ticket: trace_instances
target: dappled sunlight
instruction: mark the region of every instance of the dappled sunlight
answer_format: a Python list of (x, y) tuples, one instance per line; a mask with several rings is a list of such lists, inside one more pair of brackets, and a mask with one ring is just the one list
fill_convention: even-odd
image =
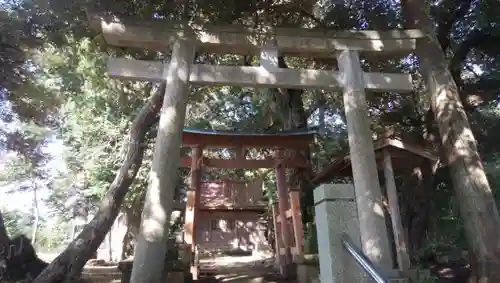
[(365, 77), (360, 65), (359, 56), (355, 51), (343, 51), (338, 57), (340, 71), (344, 73), (345, 84), (344, 93), (344, 106), (348, 128), (348, 136), (352, 173), (354, 184), (361, 237), (363, 250), (373, 262), (386, 267), (392, 266), (388, 233), (386, 227), (385, 214), (382, 205), (383, 198), (379, 180), (377, 166), (367, 110), (366, 94), (364, 90)]
[(252, 252), (258, 248), (262, 250), (264, 246), (268, 246), (267, 241), (264, 234), (259, 234), (257, 223), (259, 218), (257, 213), (249, 211), (201, 211), (199, 217), (205, 221), (199, 222), (197, 226), (198, 235), (197, 240), (202, 250), (211, 251), (241, 251)]
[[(189, 82), (198, 85), (210, 85), (241, 86), (262, 88), (271, 87), (303, 88), (333, 90), (338, 90), (345, 86), (345, 82), (343, 77), (340, 72), (325, 70), (303, 69), (269, 69), (262, 66), (233, 66), (193, 64), (189, 76)], [(164, 81), (165, 77), (163, 69), (168, 69), (169, 64), (167, 63), (123, 59), (119, 58), (111, 58), (108, 62), (108, 73), (112, 76), (119, 79), (153, 81), (155, 82)], [(406, 92), (411, 92), (413, 88), (411, 75), (407, 74), (389, 73), (381, 73), (365, 72), (363, 81), (365, 89), (375, 92), (397, 91)]]
[(228, 205), (230, 202), (230, 195), (224, 186), (223, 182), (211, 181), (213, 182), (202, 182), (200, 189), (201, 196), (200, 197), (200, 204), (203, 206), (211, 207), (211, 206), (215, 207)]
[(452, 165), (463, 161), (471, 178), (471, 181), (482, 188), (480, 191), (478, 186), (475, 191), (469, 193), (479, 193), (485, 196), (491, 196), (492, 192), (489, 188), (488, 181), (486, 176), (477, 150), (477, 146), (472, 132), (468, 124), (457, 124), (457, 115), (461, 116), (465, 116), (465, 112), (462, 104), (459, 100), (456, 87), (451, 83), (440, 84), (440, 81), (437, 79), (432, 82), (437, 88), (437, 94), (436, 101), (434, 108), (437, 113), (437, 119), (441, 120), (445, 126), (440, 127), (440, 132), (443, 143), (447, 151), (447, 164)]
[(382, 251), (380, 247), (379, 240), (364, 239), (363, 244), (362, 242), (363, 250), (370, 259), (375, 262), (380, 262), (382, 259)]
[(123, 248), (123, 240), (127, 232), (127, 222), (126, 217), (124, 213), (120, 213), (117, 217), (103, 241), (99, 247), (97, 251), (97, 258), (106, 260), (112, 262), (117, 262), (121, 259)]
[(267, 203), (262, 200), (262, 180), (257, 180), (246, 182), (236, 182), (232, 180), (228, 180), (224, 181), (219, 181), (201, 182), (201, 193), (200, 202), (202, 207), (213, 208), (231, 208), (254, 207), (261, 207), (266, 205)]
[(332, 50), (347, 49), (362, 51), (380, 51), (396, 53), (408, 52), (415, 49), (417, 39), (425, 37), (420, 30), (408, 30), (378, 31), (366, 30), (346, 31), (320, 30), (301, 28), (296, 29), (265, 26), (254, 28), (247, 27), (240, 25), (225, 26), (221, 27), (205, 24), (192, 24), (159, 20), (143, 21), (139, 22), (129, 18), (116, 18), (90, 12), (87, 16), (92, 28), (96, 30), (102, 31), (108, 43), (119, 46), (126, 46), (146, 48), (158, 51), (167, 50), (175, 39), (194, 38), (203, 51), (211, 53), (219, 53), (254, 54), (259, 52), (262, 47), (272, 41), (278, 46), (282, 52), (293, 54), (313, 54), (317, 57), (332, 57)]
[(385, 217), (385, 214), (383, 208), (380, 203), (376, 202), (374, 203), (373, 204), (373, 212), (377, 215), (381, 217)]
[(158, 176), (156, 171), (152, 170), (149, 175), (149, 183), (146, 201), (147, 202), (144, 206), (143, 216), (141, 223), (141, 234), (147, 242), (154, 242), (163, 237), (164, 233), (164, 226), (167, 220), (167, 216), (163, 207), (163, 201), (159, 177)]
[[(154, 82), (161, 82), (165, 80), (163, 76), (165, 66), (166, 65), (159, 61), (155, 61), (133, 60), (121, 58), (114, 58), (108, 60), (107, 67), (108, 73), (119, 79), (138, 80), (148, 80)], [(133, 62), (133, 64), (129, 63)]]
[[(114, 19), (105, 19), (99, 15), (90, 13), (88, 16), (94, 28), (102, 30), (109, 44), (133, 46), (134, 42), (142, 47), (157, 44), (162, 51), (171, 47), (174, 38), (181, 39), (187, 34), (195, 38), (195, 45), (210, 52), (220, 53), (253, 54), (261, 52), (261, 66), (251, 66), (241, 67), (195, 64), (189, 74), (182, 73), (178, 74), (182, 79), (188, 76), (192, 84), (261, 87), (313, 88), (322, 89), (338, 89), (344, 87), (345, 83), (338, 72), (321, 70), (293, 69), (276, 69), (278, 52), (267, 44), (272, 41), (280, 52), (295, 55), (318, 54), (325, 53), (325, 57), (332, 57), (334, 50), (379, 51), (388, 51), (409, 52), (415, 48), (416, 39), (424, 37), (419, 30), (391, 31), (352, 31), (336, 32), (301, 29), (292, 29), (274, 28), (272, 33), (260, 32), (253, 29), (232, 26), (220, 28), (211, 26), (191, 26), (191, 31), (186, 33), (187, 25), (171, 26), (159, 25), (162, 21), (156, 21), (152, 24), (138, 24), (131, 21), (118, 21)], [(108, 71), (112, 76), (123, 79), (161, 81), (167, 77), (164, 70), (169, 70), (168, 65), (159, 62), (141, 63), (130, 61), (111, 59), (108, 65)], [(392, 74), (364, 73), (365, 89), (382, 92), (389, 91), (398, 91), (409, 92), (413, 89), (411, 77), (407, 74)]]
[[(294, 29), (260, 26), (250, 28), (236, 25), (223, 27), (158, 21), (143, 24), (127, 20), (105, 19), (96, 14), (88, 16), (94, 28), (102, 31), (107, 43), (119, 46), (139, 47), (162, 51), (170, 49), (181, 41), (200, 52), (220, 54), (260, 55), (260, 66), (234, 66), (195, 64), (189, 67), (185, 62), (158, 63), (119, 60), (111, 59), (108, 64), (108, 72), (113, 77), (136, 80), (161, 81), (177, 78), (195, 85), (216, 85), (264, 88), (311, 89), (334, 90), (344, 89), (344, 104), (349, 130), (349, 142), (354, 160), (353, 167), (360, 224), (366, 228), (361, 235), (364, 249), (370, 258), (378, 263), (387, 262), (385, 238), (384, 211), (380, 204), (381, 195), (368, 120), (365, 91), (378, 92), (413, 92), (413, 83), (410, 74), (398, 74), (362, 72), (357, 52), (380, 52), (398, 54), (407, 54), (416, 48), (416, 39), (425, 37), (419, 30), (395, 31), (339, 31), (303, 29)], [(201, 249), (235, 249), (253, 251), (259, 249), (266, 240), (257, 223), (257, 214), (230, 210), (255, 205), (262, 197), (261, 188), (247, 183), (239, 184), (223, 182), (207, 182), (202, 185), (201, 196), (202, 210), (198, 216), (204, 221), (197, 221), (197, 233)], [(278, 58), (285, 56), (336, 58), (336, 51), (341, 51), (339, 58), (339, 71), (327, 70), (279, 68)], [(296, 236), (284, 231), (283, 236), (293, 249), (297, 249), (294, 243)], [(282, 218), (290, 218), (285, 211), (281, 208)], [(186, 66), (176, 66), (181, 63)]]
[(274, 46), (267, 46), (262, 49), (262, 50), (260, 54), (260, 63), (263, 70), (270, 74), (277, 69), (278, 69), (278, 61), (279, 53), (278, 49)]
[[(35, 75), (33, 83), (47, 86), (47, 92), (29, 88), (13, 88), (8, 81), (1, 94), (13, 106), (4, 119), (31, 119), (30, 110), (15, 106), (16, 92), (28, 97), (25, 102), (41, 101), (35, 108), (52, 108), (44, 123), (68, 146), (64, 156), (68, 171), (30, 176), (47, 180), (46, 185), (54, 195), (47, 199), (63, 217), (68, 205), (62, 201), (74, 190), (90, 210), (101, 200), (98, 214), (64, 253), (37, 281), (76, 278), (86, 257), (90, 257), (107, 232), (115, 232), (117, 240), (109, 237), (103, 241), (122, 240), (128, 255), (135, 248), (134, 281), (150, 282), (172, 262), (167, 256), (179, 255), (195, 277), (200, 251), (243, 251), (250, 255), (273, 244), (279, 269), (286, 270), (291, 262), (300, 266), (304, 253), (321, 253), (323, 281), (340, 281), (333, 265), (344, 260), (338, 236), (345, 232), (379, 265), (385, 267), (387, 261), (384, 197), (379, 180), (380, 169), (372, 139), (388, 123), (392, 127), (390, 135), (410, 136), (422, 144), (434, 131), (425, 112), (436, 114), (445, 149), (446, 164), (418, 164), (412, 156), (398, 156), (401, 171), (417, 164), (424, 169), (400, 177), (401, 188), (391, 188), (394, 193), (388, 203), (394, 208), (399, 196), (405, 203), (401, 213), (390, 212), (403, 218), (406, 238), (422, 240), (407, 245), (411, 253), (430, 242), (432, 252), (439, 252), (439, 243), (433, 241), (441, 223), (433, 220), (434, 210), (452, 215), (458, 236), (449, 237), (454, 241), (462, 240), (463, 228), (476, 256), (500, 252), (497, 246), (500, 222), (493, 197), (455, 86), (436, 79), (441, 84), (430, 90), (436, 112), (426, 110), (430, 94), (423, 92), (423, 79), (418, 69), (424, 60), (401, 63), (389, 56), (414, 54), (418, 41), (436, 40), (433, 33), (426, 35), (417, 30), (378, 31), (374, 30), (334, 30), (328, 27), (384, 28), (404, 25), (401, 3), (333, 3), (332, 12), (320, 19), (310, 14), (310, 2), (299, 5), (293, 1), (211, 3), (207, 1), (175, 0), (158, 3), (124, 2), (117, 5), (95, 4), (121, 14), (138, 15), (137, 20), (87, 13), (94, 35), (82, 21), (79, 6), (61, 7), (68, 19), (36, 5), (24, 8), (40, 28), (18, 30), (23, 34), (41, 33), (36, 43), (21, 37), (9, 44), (25, 55), (11, 58), (28, 66), (40, 61), (41, 67), (26, 66), (26, 71)], [(338, 195), (310, 194), (315, 183), (311, 179), (330, 153), (347, 148), (346, 140), (349, 144), (350, 156), (335, 160), (338, 171), (352, 171), (355, 185), (330, 186)], [(226, 282), (241, 282), (251, 277), (236, 268), (257, 268), (264, 256), (235, 257), (209, 258), (227, 269), (228, 274), (217, 279)], [(490, 77), (496, 71), (489, 44), (480, 41), (463, 59), (458, 69), (478, 63)], [(457, 33), (468, 32), (469, 21), (456, 17), (460, 25), (451, 27), (444, 55), (456, 55)], [(174, 190), (186, 195), (187, 202), (176, 222), (170, 221)], [(109, 227), (119, 211), (127, 213), (129, 235)], [(492, 121), (475, 121), (475, 126), (484, 126), (488, 151), (494, 142)], [(449, 69), (442, 55), (430, 49), (428, 58), (436, 61), (434, 72)], [(286, 151), (286, 155), (264, 157), (264, 153), (246, 153), (247, 147), (265, 148), (271, 144), (269, 152)], [(44, 225), (41, 243), (56, 241), (60, 229), (52, 231)], [(180, 146), (195, 147), (192, 159), (186, 155), (178, 164)], [(45, 221), (35, 207), (34, 236)], [(482, 87), (483, 77), (475, 76), (463, 81)], [(185, 228), (184, 238), (173, 239), (169, 233)], [(208, 149), (233, 146), (212, 157)], [(225, 176), (246, 179), (240, 182), (218, 181)], [(112, 57), (107, 66), (109, 76), (103, 74), (103, 58)], [(476, 10), (466, 6), (469, 19), (477, 19)], [(12, 17), (24, 21), (22, 12), (13, 8)], [(36, 16), (38, 11), (54, 17), (46, 21)], [(272, 24), (293, 27), (308, 25), (318, 29), (276, 27)], [(75, 179), (73, 171), (84, 172), (82, 181)], [(16, 28), (7, 28), (7, 35), (17, 37)], [(210, 26), (209, 22), (233, 24), (228, 26)], [(361, 53), (375, 62), (358, 60)], [(50, 103), (52, 91), (60, 104)], [(438, 19), (458, 6), (439, 13)], [(456, 215), (458, 205), (462, 210), (462, 219)], [(189, 102), (192, 111), (186, 116), (186, 106)], [(449, 195), (453, 185), (458, 197)], [(314, 202), (318, 195), (323, 196), (322, 203)], [(427, 191), (440, 193), (439, 200)], [(118, 82), (114, 78), (141, 82)], [(204, 129), (182, 129), (186, 125)], [(341, 273), (349, 268), (342, 262)], [(295, 62), (285, 67), (285, 59)], [(262, 200), (265, 194), (272, 206)], [(228, 153), (236, 147), (237, 155)], [(189, 19), (174, 22), (166, 19)], [(200, 17), (206, 22), (194, 23)]]

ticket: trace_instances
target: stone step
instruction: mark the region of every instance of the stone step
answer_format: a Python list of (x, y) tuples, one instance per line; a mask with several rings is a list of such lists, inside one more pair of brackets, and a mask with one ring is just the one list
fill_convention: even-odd
[(103, 274), (122, 273), (118, 270), (117, 266), (94, 266), (90, 267), (84, 267), (83, 273), (94, 274)]

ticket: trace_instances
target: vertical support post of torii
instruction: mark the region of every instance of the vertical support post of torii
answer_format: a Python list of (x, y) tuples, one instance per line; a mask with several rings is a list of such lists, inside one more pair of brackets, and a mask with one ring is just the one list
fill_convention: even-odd
[(368, 114), (365, 91), (364, 74), (361, 68), (358, 52), (350, 50), (344, 50), (338, 56), (338, 64), (344, 80), (344, 88), (343, 93), (348, 131), (349, 146), (359, 220), (362, 248), (371, 261), (384, 268), (392, 269), (393, 267), (384, 213), (382, 206), (383, 197), (380, 187)]
[[(280, 263), (283, 268), (283, 275), (287, 278), (291, 275), (292, 263), (291, 246), (290, 248), (291, 241), (290, 237), (291, 235), (286, 215), (286, 212), (288, 208), (288, 199), (287, 190), (286, 173), (284, 166), (281, 164), (276, 167), (276, 182), (278, 201), (280, 221), (280, 229), (281, 235), (284, 251), (283, 261)], [(280, 149), (279, 148), (277, 156), (280, 160), (284, 158), (284, 150)]]
[(301, 259), (303, 255), (304, 249), (304, 235), (302, 219), (300, 203), (300, 188), (290, 188), (289, 191), (290, 207), (292, 215), (292, 220), (293, 230), (295, 241), (295, 248), (296, 252), (294, 257)]
[[(290, 239), (290, 233), (286, 216), (286, 212), (288, 208), (288, 200), (285, 168), (280, 164), (276, 169), (276, 178), (278, 202), (280, 221), (279, 223), (280, 227), (280, 232), (284, 251), (284, 255), (281, 259), (282, 275), (287, 277), (291, 274), (292, 257), (290, 247), (291, 242)], [(260, 55), (260, 63), (261, 67), (271, 73), (279, 70), (278, 60), (279, 54), (278, 48), (273, 40), (272, 40), (262, 48)], [(277, 158), (282, 159), (284, 158), (284, 150), (279, 148), (276, 152), (277, 154)], [(278, 256), (281, 254), (281, 250), (277, 250)]]
[(392, 163), (392, 158), (389, 149), (385, 148), (383, 151), (384, 176), (387, 195), (389, 205), (389, 209), (392, 225), (395, 243), (396, 247), (397, 259), (399, 269), (403, 271), (407, 271), (410, 267), (410, 260), (405, 239), (404, 234), (400, 212), (398, 201), (397, 190), (395, 183), (393, 168)]
[[(237, 187), (231, 200), (234, 203), (238, 203), (244, 205), (250, 204), (251, 203), (249, 197), (249, 190), (252, 188), (249, 188), (249, 183), (248, 185), (245, 181), (244, 186), (241, 186), (241, 184), (235, 184)], [(238, 147), (234, 149), (235, 155), (235, 162), (241, 162), (245, 160), (246, 159), (245, 152), (244, 148), (240, 147)]]
[(197, 223), (198, 207), (200, 203), (201, 185), (202, 157), (203, 149), (200, 145), (192, 148), (191, 159), (190, 184), (187, 193), (187, 200), (185, 214), (185, 223), (184, 227), (186, 244), (191, 245), (191, 272), (194, 280), (197, 280), (198, 276), (198, 267), (194, 261), (194, 253), (196, 250), (197, 229), (196, 225)]
[(281, 235), (280, 231), (280, 227), (278, 221), (278, 207), (277, 203), (272, 202), (271, 206), (273, 218), (274, 231), (275, 245), (275, 249), (276, 253), (275, 258), (276, 266), (279, 268), (280, 274), (283, 274), (282, 266), (281, 262), (282, 262), (281, 252), (280, 252), (282, 247), (283, 247)]
[(160, 282), (164, 267), (164, 262), (170, 222), (170, 216), (172, 209), (178, 168), (180, 161), (180, 151), (182, 130), (184, 126), (185, 116), (188, 101), (189, 81), (190, 70), (195, 54), (195, 43), (187, 40), (179, 40), (173, 43), (173, 47), (170, 64), (165, 64), (165, 69), (163, 73), (166, 83), (165, 95), (160, 113), (159, 125), (155, 145), (152, 164), (138, 238), (134, 253), (134, 261), (130, 283), (139, 283)]

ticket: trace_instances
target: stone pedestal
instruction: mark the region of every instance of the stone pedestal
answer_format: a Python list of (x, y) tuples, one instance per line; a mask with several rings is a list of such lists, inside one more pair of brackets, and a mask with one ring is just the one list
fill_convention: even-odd
[(357, 246), (361, 247), (360, 231), (354, 192), (354, 186), (349, 184), (324, 184), (315, 189), (314, 194), (316, 223), (319, 252), (320, 282), (324, 283), (367, 282), (362, 269), (358, 266), (354, 260), (345, 250), (342, 245), (341, 238), (344, 233), (348, 235)]

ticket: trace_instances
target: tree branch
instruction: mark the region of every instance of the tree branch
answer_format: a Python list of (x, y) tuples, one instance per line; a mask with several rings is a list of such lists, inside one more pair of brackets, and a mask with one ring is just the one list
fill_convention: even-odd
[(455, 49), (453, 53), (454, 55), (449, 64), (449, 68), (453, 76), (457, 83), (461, 82), (460, 75), (460, 71), (461, 65), (465, 60), (467, 56), (472, 49), (488, 50), (487, 46), (488, 47), (496, 45), (500, 39), (500, 35), (497, 31), (490, 29), (483, 29), (485, 30), (476, 29), (469, 33), (465, 40)]
[(452, 0), (448, 0), (438, 7), (435, 12), (435, 18), (438, 19), (438, 25), (437, 32), (436, 36), (444, 52), (450, 47), (450, 36), (453, 25), (456, 21), (463, 18), (469, 10), (473, 1), (467, 0), (462, 0), (458, 1)]
[[(471, 32), (470, 32), (466, 39), (453, 51), (454, 55), (449, 64), (449, 69), (455, 82), (460, 89), (460, 97), (466, 108), (470, 109), (490, 100), (496, 96), (495, 90), (498, 90), (498, 80), (480, 80), (480, 82), (472, 84), (466, 84), (461, 77), (461, 68), (469, 53), (474, 49), (482, 50), (488, 52), (491, 46), (495, 46), (500, 38), (500, 34), (496, 31), (492, 29), (487, 29), (481, 30), (477, 29)], [(473, 100), (468, 99), (472, 96), (474, 96)]]
[(470, 107), (477, 107), (483, 104), (493, 100), (497, 98), (500, 88), (500, 80), (492, 79), (482, 79), (477, 82), (464, 84), (460, 86), (460, 95), (464, 103), (465, 103)]
[(70, 282), (79, 277), (86, 262), (91, 255), (96, 251), (115, 220), (128, 190), (136, 176), (140, 167), (141, 167), (146, 145), (145, 135), (158, 120), (158, 114), (162, 104), (166, 84), (162, 83), (158, 91), (153, 94), (148, 101), (141, 109), (133, 122), (128, 135), (128, 141), (122, 164), (115, 176), (114, 180), (109, 186), (108, 191), (93, 219), (86, 225), (83, 230), (68, 246), (58, 257), (33, 280), (34, 283)]
[(320, 99), (317, 100), (314, 104), (309, 107), (309, 109), (305, 110), (306, 117), (308, 118), (318, 109), (326, 104), (326, 101), (325, 96), (323, 92), (320, 92)]

